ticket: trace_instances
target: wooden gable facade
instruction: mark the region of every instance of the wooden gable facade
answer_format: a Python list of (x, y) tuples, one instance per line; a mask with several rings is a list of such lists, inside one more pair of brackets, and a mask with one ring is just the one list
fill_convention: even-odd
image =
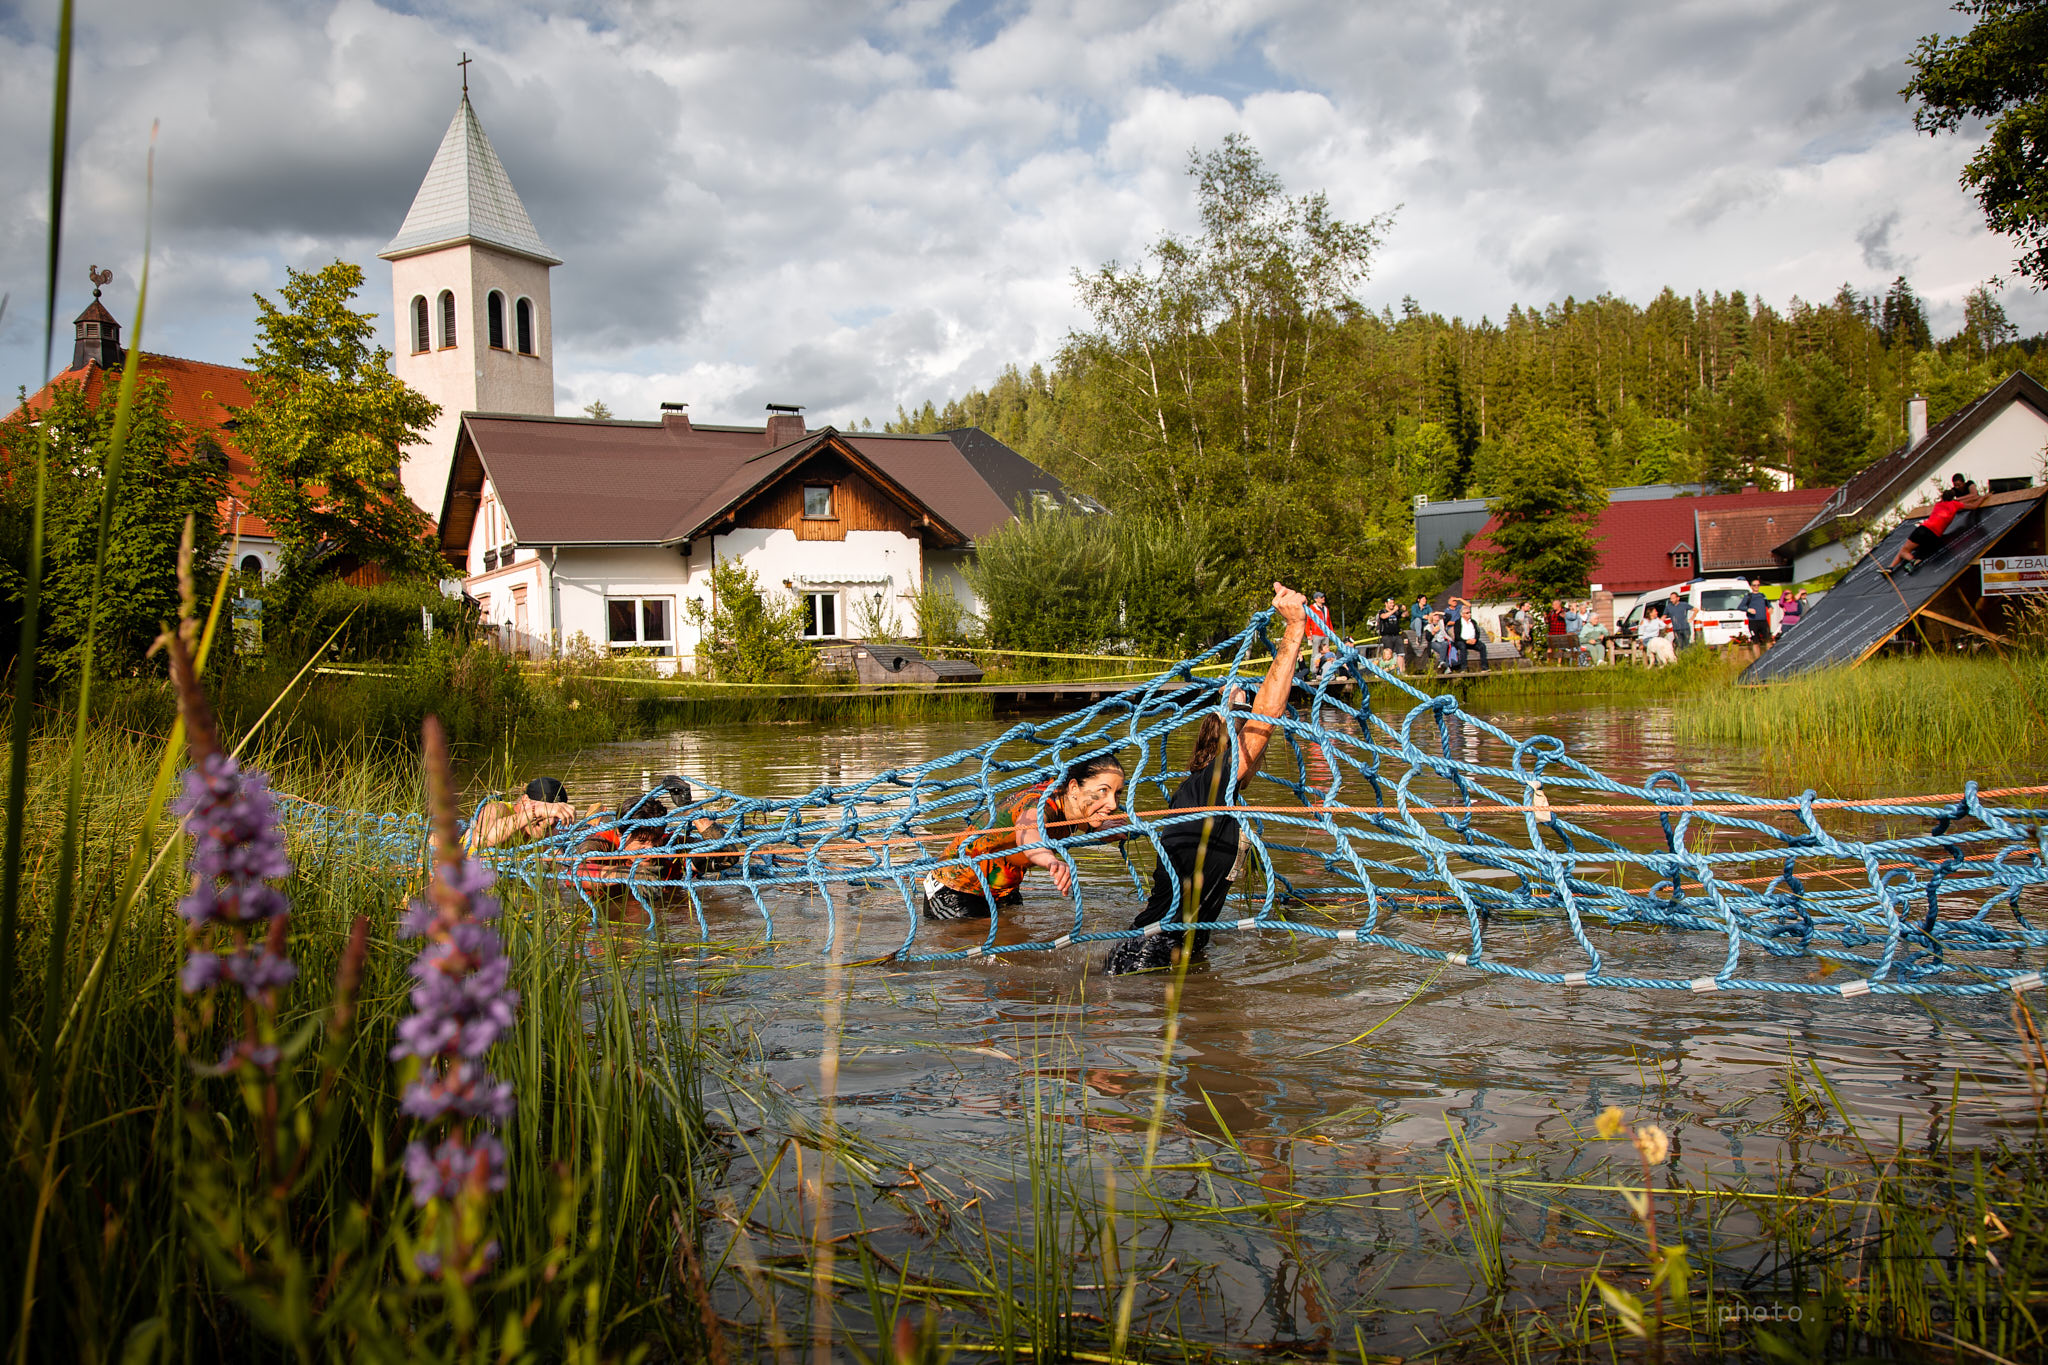
[[(734, 525), (742, 527), (791, 530), (801, 541), (843, 541), (849, 531), (884, 531), (916, 537), (922, 528), (922, 512), (860, 470), (840, 452), (827, 446), (734, 510)], [(822, 500), (824, 515), (812, 515)]]
[(939, 519), (913, 495), (836, 437), (830, 437), (815, 445), (781, 475), (741, 499), (720, 519), (721, 529), (742, 528), (791, 531), (799, 541), (844, 541), (850, 531), (892, 532), (944, 547), (965, 543), (965, 537)]

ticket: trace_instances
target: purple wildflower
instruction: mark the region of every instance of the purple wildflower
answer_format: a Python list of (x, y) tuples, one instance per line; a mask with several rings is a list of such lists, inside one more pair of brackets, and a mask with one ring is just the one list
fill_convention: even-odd
[[(193, 886), (177, 907), (195, 941), (181, 973), (181, 985), (187, 994), (200, 994), (224, 984), (238, 984), (247, 998), (264, 1001), (296, 977), (296, 968), (281, 950), (281, 936), (269, 931), (291, 909), (286, 895), (271, 883), (292, 871), (266, 773), (242, 771), (233, 756), (207, 751), (185, 773), (183, 794), (175, 806), (194, 842), (189, 862)], [(223, 929), (233, 945), (216, 952)]]
[(417, 1062), (402, 1096), (400, 1109), (418, 1123), (420, 1135), (406, 1147), (403, 1164), (414, 1202), (454, 1238), (440, 1249), (417, 1252), (414, 1263), (425, 1274), (439, 1274), (444, 1265), (456, 1265), (469, 1280), (484, 1272), (496, 1255), (495, 1242), (472, 1247), (465, 1242), (466, 1218), (443, 1224), (435, 1205), (477, 1205), (506, 1186), (506, 1149), (492, 1130), (515, 1113), (514, 1086), (491, 1075), (481, 1059), (514, 1025), (520, 995), (510, 984), (510, 963), (493, 922), (501, 912), (490, 892), (496, 874), (475, 860), (444, 854), (427, 895), (409, 905), (399, 921), (400, 936), (425, 940), (408, 970), (415, 983), (409, 997), (413, 1012), (399, 1023), (390, 1058)]

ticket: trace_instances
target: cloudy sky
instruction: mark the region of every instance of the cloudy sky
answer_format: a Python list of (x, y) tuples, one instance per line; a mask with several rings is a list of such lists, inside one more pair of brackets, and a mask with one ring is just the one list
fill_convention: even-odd
[[(1158, 234), (1194, 225), (1187, 154), (1244, 131), (1294, 191), (1320, 189), (1355, 220), (1398, 208), (1364, 297), (1474, 318), (1572, 296), (1743, 288), (1777, 305), (1910, 276), (1941, 330), (1954, 328), (1964, 294), (2011, 260), (1955, 181), (1975, 139), (1917, 136), (1898, 92), (1914, 40), (1960, 20), (1931, 0), (986, 0), (478, 0), (81, 0), (56, 362), (69, 360), (68, 321), (89, 298), (88, 263), (114, 268), (107, 302), (131, 321), (140, 264), (148, 129), (160, 120), (148, 349), (231, 363), (248, 354), (255, 291), (274, 292), (285, 270), (348, 258), (367, 270), (366, 307), (391, 312), (389, 268), (374, 255), (396, 230), (456, 106), (462, 50), (479, 116), (545, 240), (566, 262), (553, 273), (558, 411), (603, 399), (619, 416), (652, 417), (660, 400), (688, 400), (700, 420), (758, 420), (764, 401), (804, 402), (813, 421), (851, 422), (988, 383), (1008, 363), (1047, 358), (1077, 322), (1071, 271), (1140, 256)], [(54, 0), (0, 0), (0, 188), (19, 209), (0, 224), (0, 385), (39, 383)], [(2048, 303), (2016, 284), (2003, 300), (2024, 331), (2048, 330)]]

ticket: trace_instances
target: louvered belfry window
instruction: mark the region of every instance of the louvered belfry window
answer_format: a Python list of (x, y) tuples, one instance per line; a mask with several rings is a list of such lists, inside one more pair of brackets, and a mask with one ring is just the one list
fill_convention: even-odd
[(487, 313), (488, 343), (491, 348), (504, 349), (506, 345), (506, 334), (504, 310), (504, 296), (500, 292), (493, 290), (487, 295)]
[(411, 306), (413, 329), (413, 348), (415, 352), (423, 352), (431, 349), (429, 305), (423, 294), (414, 298)]
[(458, 339), (457, 332), (455, 299), (451, 291), (443, 291), (440, 296), (440, 344), (442, 348), (456, 347)]

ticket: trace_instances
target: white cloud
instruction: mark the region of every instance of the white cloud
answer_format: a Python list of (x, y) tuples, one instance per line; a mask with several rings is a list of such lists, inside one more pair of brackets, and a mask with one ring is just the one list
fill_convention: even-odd
[[(1474, 318), (1603, 288), (1643, 301), (1660, 289), (1744, 289), (1773, 303), (1883, 287), (1898, 262), (1950, 326), (1965, 292), (2011, 258), (1954, 183), (1968, 143), (1917, 137), (1897, 96), (1906, 51), (1945, 15), (1913, 0), (1693, 0), (1657, 7), (1607, 0), (1362, 5), (1339, 0), (1046, 0), (712, 3), (339, 0), (132, 0), (90, 8), (80, 30), (60, 322), (85, 302), (84, 265), (115, 265), (110, 304), (132, 313), (148, 124), (161, 118), (150, 348), (230, 361), (248, 352), (252, 292), (339, 255), (366, 267), (368, 307), (388, 311), (388, 270), (373, 254), (396, 228), (455, 105), (457, 53), (466, 50), (479, 114), (544, 237), (566, 261), (554, 278), (558, 387), (564, 412), (600, 398), (621, 415), (652, 415), (659, 400), (689, 400), (699, 420), (756, 420), (763, 400), (804, 402), (829, 420), (872, 419), (991, 380), (1004, 363), (1045, 359), (1079, 320), (1069, 276), (1195, 225), (1186, 155), (1244, 130), (1294, 191), (1322, 189), (1354, 220), (1402, 205), (1366, 291), (1374, 307), (1410, 293), (1427, 308)], [(0, 182), (19, 209), (0, 230), (0, 271), (14, 300), (0, 334), (0, 383), (38, 380), (45, 152), (38, 136), (0, 144)], [(0, 117), (19, 130), (47, 124), (52, 0), (0, 16)], [(2048, 327), (2048, 305), (2016, 290), (2006, 305), (2028, 330)]]

